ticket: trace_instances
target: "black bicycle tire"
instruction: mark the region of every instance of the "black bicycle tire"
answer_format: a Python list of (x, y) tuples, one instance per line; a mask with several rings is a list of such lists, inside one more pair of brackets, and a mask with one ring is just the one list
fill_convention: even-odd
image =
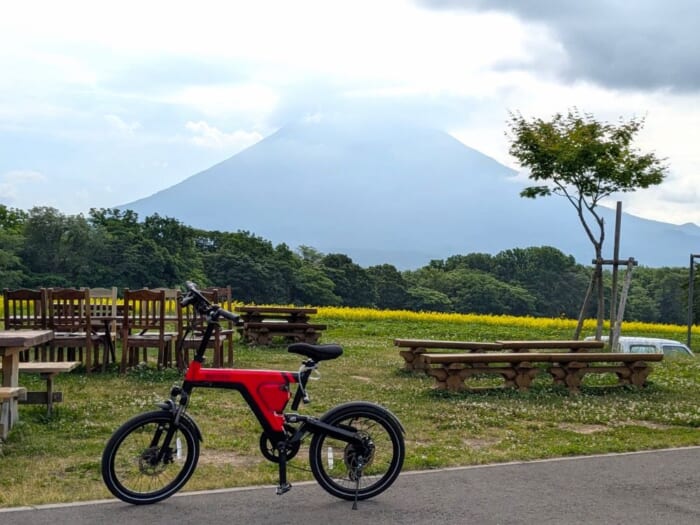
[(120, 500), (134, 505), (152, 504), (163, 500), (171, 496), (184, 486), (195, 470), (199, 456), (199, 442), (198, 433), (191, 422), (185, 418), (181, 418), (178, 430), (186, 440), (187, 450), (187, 456), (181, 470), (175, 478), (169, 483), (157, 490), (149, 492), (137, 492), (128, 488), (123, 484), (115, 470), (115, 458), (120, 446), (130, 434), (148, 424), (155, 423), (173, 424), (173, 414), (164, 410), (144, 413), (134, 417), (126, 422), (116, 430), (107, 443), (103, 452), (101, 465), (103, 481), (111, 493)]
[(386, 472), (375, 482), (369, 485), (360, 487), (357, 491), (349, 486), (344, 486), (334, 480), (334, 477), (327, 472), (323, 462), (324, 444), (328, 436), (324, 434), (315, 434), (310, 442), (309, 453), (310, 468), (316, 480), (322, 488), (332, 495), (341, 499), (350, 500), (365, 500), (376, 496), (390, 487), (398, 476), (402, 468), (405, 455), (405, 446), (403, 436), (403, 430), (394, 416), (384, 408), (370, 403), (362, 402), (353, 402), (332, 409), (321, 418), (324, 423), (335, 425), (341, 421), (353, 418), (364, 418), (372, 420), (380, 425), (390, 438), (392, 447), (391, 458)]

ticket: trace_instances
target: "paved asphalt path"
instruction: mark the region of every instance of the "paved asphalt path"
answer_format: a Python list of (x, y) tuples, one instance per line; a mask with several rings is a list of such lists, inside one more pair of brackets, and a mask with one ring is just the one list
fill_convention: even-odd
[(479, 525), (534, 524), (578, 525), (583, 524), (700, 525), (700, 446), (680, 449), (615, 455), (596, 456), (429, 471), (403, 473), (388, 491), (374, 499), (360, 502), (358, 510), (352, 510), (352, 503), (330, 497), (316, 483), (298, 483), (285, 496), (276, 496), (272, 487), (236, 489), (178, 495), (158, 504), (147, 506), (132, 506), (115, 500), (31, 508), (0, 510), (0, 525), (115, 524), (282, 524), (306, 525), (321, 524), (470, 524)]

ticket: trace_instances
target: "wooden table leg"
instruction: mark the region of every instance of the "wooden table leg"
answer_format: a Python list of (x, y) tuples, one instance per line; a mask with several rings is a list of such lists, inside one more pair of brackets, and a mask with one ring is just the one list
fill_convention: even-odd
[[(2, 386), (7, 387), (14, 387), (19, 386), (19, 352), (15, 352), (13, 349), (9, 349), (2, 357), (2, 375), (3, 377)], [(8, 417), (8, 419), (3, 418), (3, 420), (8, 421), (8, 426), (12, 425), (19, 420), (19, 416), (17, 399), (13, 398), (2, 404), (2, 410)]]
[(447, 369), (443, 367), (429, 367), (425, 369), (426, 374), (435, 378), (436, 382), (435, 388), (439, 390), (444, 390), (448, 388), (446, 382), (448, 375)]
[(446, 382), (445, 380), (447, 390), (453, 392), (459, 392), (467, 389), (466, 388), (464, 381), (465, 376), (462, 373), (465, 367), (453, 367), (449, 366), (446, 369), (447, 375)]
[(47, 415), (50, 416), (52, 415), (53, 407), (53, 393), (54, 395), (53, 380), (54, 374), (50, 373), (45, 374), (41, 374), (41, 377), (46, 380), (47, 388)]
[(419, 348), (413, 348), (405, 350), (400, 350), (399, 353), (405, 360), (404, 370), (409, 371), (416, 371), (425, 370), (427, 367), (423, 355), (426, 350)]
[(646, 362), (641, 361), (637, 361), (629, 364), (629, 368), (631, 372), (629, 378), (631, 384), (637, 387), (642, 387), (646, 386), (646, 380), (651, 371), (651, 369)]

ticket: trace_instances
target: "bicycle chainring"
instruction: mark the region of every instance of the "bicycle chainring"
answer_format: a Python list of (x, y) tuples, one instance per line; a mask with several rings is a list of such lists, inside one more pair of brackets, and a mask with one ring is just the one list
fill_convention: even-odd
[[(260, 449), (263, 456), (268, 460), (275, 463), (280, 463), (280, 452), (275, 442), (274, 444), (264, 432), (260, 438)], [(292, 442), (288, 441), (286, 449), (286, 460), (288, 461), (295, 457), (300, 448), (300, 441)]]

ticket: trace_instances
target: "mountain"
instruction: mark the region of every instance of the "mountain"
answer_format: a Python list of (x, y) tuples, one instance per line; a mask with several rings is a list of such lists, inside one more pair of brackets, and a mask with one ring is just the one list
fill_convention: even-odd
[[(142, 217), (157, 213), (201, 229), (227, 231), (245, 230), (278, 244), (283, 242), (293, 248), (305, 244), (326, 253), (345, 253), (362, 266), (389, 263), (401, 269), (422, 267), (432, 259), (477, 252), (494, 254), (509, 248), (549, 245), (575, 257), (581, 264), (590, 264), (594, 252), (571, 205), (563, 198), (554, 196), (532, 200), (518, 196), (525, 183), (515, 178), (515, 172), (441, 131), (408, 125), (334, 119), (329, 121), (308, 120), (289, 125), (244, 151), (169, 188), (118, 208), (134, 210)], [(644, 266), (686, 266), (690, 254), (700, 246), (700, 228), (694, 224), (674, 225), (623, 214), (620, 258), (634, 257)], [(603, 209), (607, 224), (605, 257), (612, 258), (615, 210)]]

